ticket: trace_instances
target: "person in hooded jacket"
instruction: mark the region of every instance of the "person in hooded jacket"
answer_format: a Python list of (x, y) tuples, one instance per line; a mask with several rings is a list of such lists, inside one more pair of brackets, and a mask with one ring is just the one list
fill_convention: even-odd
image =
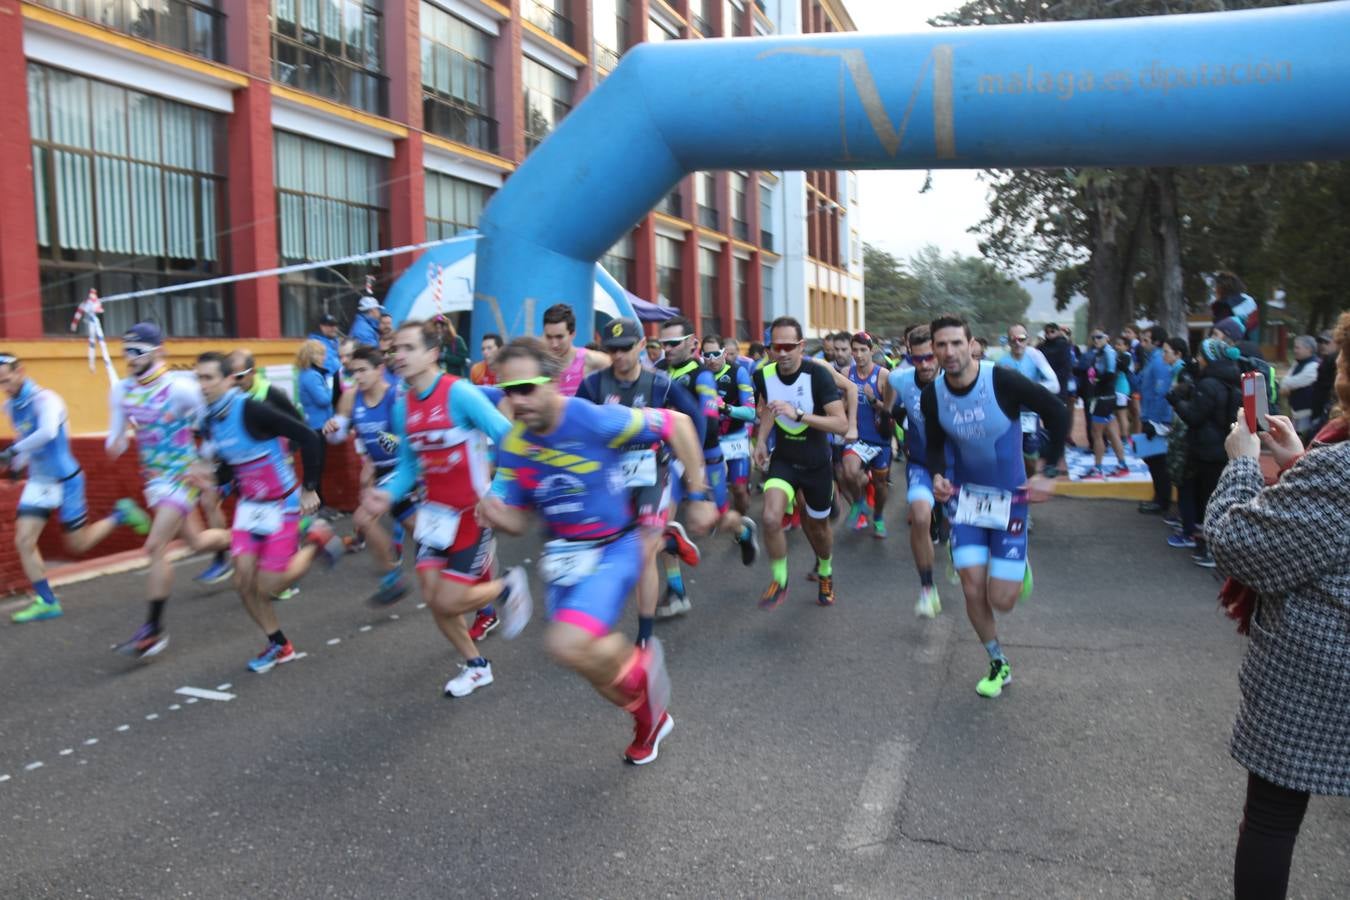
[(1165, 398), (1187, 427), (1188, 477), (1182, 488), (1189, 493), (1188, 502), (1182, 505), (1183, 525), (1181, 534), (1169, 540), (1169, 546), (1194, 549), (1193, 561), (1202, 567), (1213, 568), (1214, 564), (1198, 526), (1204, 519), (1209, 500), (1228, 460), (1224, 444), (1241, 402), (1240, 374), (1237, 365), (1229, 356), (1227, 345), (1221, 340), (1209, 338), (1203, 341), (1196, 359), (1197, 369), (1193, 386), (1187, 391), (1183, 382), (1178, 382)]

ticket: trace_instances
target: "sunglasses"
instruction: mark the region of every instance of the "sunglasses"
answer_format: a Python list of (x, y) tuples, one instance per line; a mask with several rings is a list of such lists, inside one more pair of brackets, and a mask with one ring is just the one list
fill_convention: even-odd
[(1092, 335), (1092, 340), (1105, 340), (1108, 336), (1104, 334), (1096, 334)]
[(772, 343), (770, 346), (773, 351), (780, 353), (789, 353), (801, 346), (804, 341), (799, 341), (787, 343)]
[(551, 379), (546, 376), (537, 376), (535, 377), (500, 383), (497, 385), (507, 396), (530, 396), (541, 385), (550, 383)]
[(664, 338), (660, 339), (660, 344), (664, 347), (676, 347), (688, 340), (689, 336), (680, 336), (682, 337), (668, 338)]
[(724, 355), (724, 350), (707, 350), (702, 353), (704, 359), (713, 360), (721, 359)]
[(123, 349), (124, 356), (131, 358), (139, 358), (153, 352), (152, 348), (134, 345), (125, 345)]
[(920, 364), (935, 361), (936, 357), (934, 353), (926, 353), (928, 354), (916, 355), (910, 355), (910, 361), (915, 364)]

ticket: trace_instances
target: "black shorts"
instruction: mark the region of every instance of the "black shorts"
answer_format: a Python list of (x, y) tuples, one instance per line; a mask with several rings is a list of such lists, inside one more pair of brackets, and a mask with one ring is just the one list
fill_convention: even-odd
[[(764, 486), (765, 492), (774, 487), (786, 487), (789, 500), (798, 500), (805, 506), (808, 516), (818, 519), (828, 518), (832, 509), (834, 493), (834, 477), (832, 465), (826, 462), (815, 466), (804, 466), (777, 458), (771, 457)], [(773, 481), (780, 481), (780, 485), (774, 486)]]

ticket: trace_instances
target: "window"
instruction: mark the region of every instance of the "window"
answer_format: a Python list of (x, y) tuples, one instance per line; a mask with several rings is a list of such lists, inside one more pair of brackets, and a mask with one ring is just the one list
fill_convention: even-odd
[(759, 193), (760, 221), (760, 243), (763, 248), (775, 252), (775, 238), (773, 230), (773, 199), (772, 186), (761, 181)]
[[(225, 119), (218, 114), (56, 69), (30, 64), (27, 69), (29, 116), (44, 330), (50, 334), (68, 334), (70, 318), (91, 287), (106, 295), (195, 281), (227, 272), (221, 231), (225, 220)], [(153, 320), (174, 335), (232, 335), (228, 286), (109, 303), (103, 319), (106, 332), (118, 335), (137, 320)]]
[(570, 15), (570, 0), (522, 0), (522, 14), (526, 20), (571, 47), (573, 39), (573, 25)]
[(384, 114), (386, 110), (385, 83), (381, 65), (382, 14), (378, 0), (272, 0), (272, 43), (273, 77), (277, 82), (373, 113)]
[(435, 172), (425, 172), (425, 199), (427, 240), (436, 240), (453, 237), (468, 230), (476, 228), (482, 212), (493, 192), (493, 188)]
[(593, 0), (592, 17), (595, 40), (595, 56), (597, 64), (602, 68), (613, 69), (617, 64), (621, 55), (630, 47), (629, 38), (629, 25), (631, 10), (631, 0)]
[(750, 261), (742, 258), (734, 258), (733, 263), (733, 303), (734, 333), (737, 338), (743, 341), (750, 338), (748, 315)]
[(680, 37), (678, 33), (670, 29), (662, 20), (655, 18), (649, 18), (648, 41), (655, 43), (678, 40)]
[[(280, 131), (275, 133), (275, 176), (279, 217), (278, 225), (281, 263), (319, 261), (380, 249), (387, 207), (386, 186), (386, 162), (379, 157)], [(376, 265), (356, 263), (314, 270), (281, 277), (282, 332), (289, 336), (304, 334), (322, 312), (353, 314), (365, 277)]]
[(704, 37), (711, 37), (715, 36), (712, 31), (710, 14), (711, 0), (689, 0), (689, 18), (692, 29)]
[(719, 252), (706, 248), (699, 247), (700, 323), (701, 334), (705, 335), (717, 333), (719, 329), (716, 306), (719, 288), (718, 275)]
[(421, 59), (424, 117), (424, 127), (431, 133), (491, 152), (498, 151), (497, 124), (492, 117), (493, 76), (492, 71), (493, 37), (427, 2), (421, 2)]
[(655, 251), (658, 295), (657, 300), (661, 305), (678, 307), (681, 302), (681, 250), (682, 246), (681, 241), (657, 234)]
[(97, 0), (35, 0), (45, 6), (96, 22), (105, 27), (149, 41), (172, 47), (203, 58), (221, 61), (224, 57), (225, 15), (217, 9), (217, 0), (157, 0), (153, 3), (125, 2), (101, 2)]
[(677, 183), (668, 194), (663, 197), (657, 204), (655, 208), (656, 210), (667, 214), (677, 218), (682, 218), (682, 202), (679, 183)]
[(731, 214), (733, 236), (741, 240), (749, 241), (749, 228), (747, 204), (747, 191), (748, 175), (743, 172), (732, 172), (729, 179), (732, 205)]
[(761, 289), (762, 295), (761, 299), (763, 319), (769, 321), (777, 317), (777, 312), (774, 307), (774, 299), (773, 286), (774, 270), (771, 265), (762, 265), (761, 272)]
[(527, 57), (523, 59), (522, 71), (524, 84), (525, 130), (527, 152), (537, 146), (554, 130), (571, 109), (572, 84), (571, 80)]
[(711, 172), (700, 172), (695, 175), (696, 202), (698, 209), (698, 216), (699, 224), (707, 228), (717, 229), (719, 224), (719, 214), (716, 204), (716, 174)]
[(605, 269), (622, 286), (627, 290), (631, 291), (633, 287), (633, 277), (635, 273), (635, 255), (633, 238), (631, 233), (625, 235), (601, 258), (600, 262)]

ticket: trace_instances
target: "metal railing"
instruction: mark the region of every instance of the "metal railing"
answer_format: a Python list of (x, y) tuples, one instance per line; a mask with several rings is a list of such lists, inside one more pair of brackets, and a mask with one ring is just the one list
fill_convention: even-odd
[(170, 47), (210, 60), (222, 61), (224, 57), (225, 14), (209, 4), (190, 0), (34, 0), (42, 5), (83, 18), (123, 33)]
[(569, 46), (573, 45), (574, 27), (570, 17), (570, 0), (524, 0), (523, 11), (525, 20), (530, 22)]
[(424, 127), (430, 133), (493, 153), (498, 152), (498, 122), (485, 113), (466, 109), (434, 93), (423, 92)]
[(295, 40), (273, 33), (272, 43), (273, 75), (275, 82), (383, 116), (387, 110), (387, 76), (369, 71), (344, 59), (316, 51)]

